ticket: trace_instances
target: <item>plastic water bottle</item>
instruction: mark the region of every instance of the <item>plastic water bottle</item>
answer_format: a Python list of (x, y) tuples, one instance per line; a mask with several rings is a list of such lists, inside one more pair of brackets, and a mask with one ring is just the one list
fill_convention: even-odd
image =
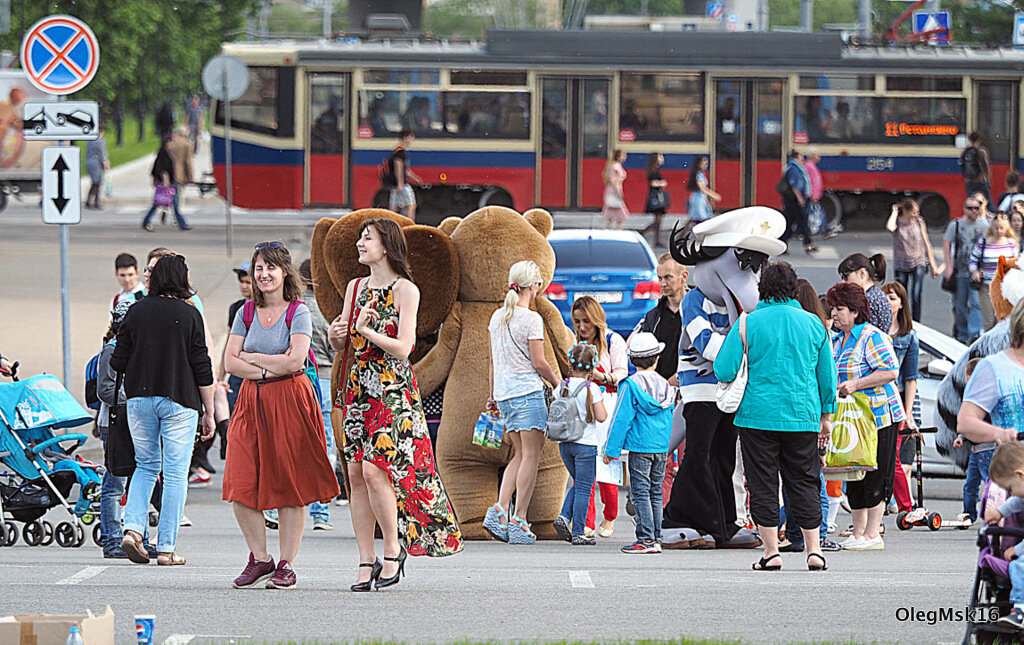
[(79, 630), (79, 626), (71, 626), (68, 638), (67, 637), (66, 645), (84, 645), (84, 642)]

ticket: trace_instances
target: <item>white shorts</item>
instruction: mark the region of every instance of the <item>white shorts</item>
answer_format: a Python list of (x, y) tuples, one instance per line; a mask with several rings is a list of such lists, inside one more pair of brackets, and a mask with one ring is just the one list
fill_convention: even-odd
[(394, 188), (390, 190), (389, 206), (392, 210), (403, 209), (407, 207), (416, 205), (416, 198), (412, 186), (406, 183), (402, 189)]

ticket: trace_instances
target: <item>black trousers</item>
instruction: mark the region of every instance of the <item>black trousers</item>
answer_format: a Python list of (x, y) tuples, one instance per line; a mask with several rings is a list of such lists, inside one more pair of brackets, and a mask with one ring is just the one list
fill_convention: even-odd
[(811, 432), (770, 431), (744, 428), (738, 428), (747, 486), (749, 491), (751, 516), (758, 526), (777, 527), (779, 522), (779, 477), (781, 472), (782, 481), (788, 492), (787, 516), (802, 529), (818, 529), (821, 523), (820, 484), (820, 463), (817, 444), (817, 433)]
[(783, 200), (784, 215), (787, 221), (786, 229), (780, 239), (787, 242), (792, 235), (795, 226), (796, 231), (802, 238), (804, 245), (808, 245), (812, 243), (808, 221), (807, 202), (802, 207), (793, 196), (785, 196)]
[(679, 472), (674, 479), (669, 502), (665, 509), (663, 526), (670, 528), (686, 527), (711, 535), (719, 545), (735, 536), (739, 527), (735, 524), (736, 516), (732, 477), (735, 467), (736, 429), (733, 422), (734, 415), (721, 412), (714, 402), (692, 402), (684, 404), (683, 413), (687, 430), (685, 450)]
[(864, 509), (873, 507), (882, 502), (888, 502), (893, 492), (898, 432), (898, 423), (877, 430), (877, 469), (866, 474), (865, 478), (859, 481), (847, 482), (846, 488), (848, 501), (851, 509)]

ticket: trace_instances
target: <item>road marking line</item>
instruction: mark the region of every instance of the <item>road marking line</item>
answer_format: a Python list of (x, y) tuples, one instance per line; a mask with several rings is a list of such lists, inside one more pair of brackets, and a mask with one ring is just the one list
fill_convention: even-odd
[(74, 585), (93, 577), (101, 573), (109, 567), (106, 566), (88, 566), (73, 575), (57, 581), (55, 584), (60, 585)]
[(163, 645), (188, 645), (195, 637), (195, 635), (181, 634), (172, 634), (163, 641)]
[(569, 572), (570, 581), (573, 588), (596, 588), (589, 573), (589, 571), (583, 570), (574, 570)]

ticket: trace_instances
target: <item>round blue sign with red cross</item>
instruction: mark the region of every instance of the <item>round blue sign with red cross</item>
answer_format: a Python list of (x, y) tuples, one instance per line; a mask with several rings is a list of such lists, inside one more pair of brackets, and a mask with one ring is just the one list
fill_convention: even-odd
[(93, 32), (85, 23), (74, 17), (65, 15), (51, 15), (34, 24), (25, 35), (21, 48), (21, 64), (27, 78), (35, 87), (49, 94), (64, 95), (79, 91), (89, 83), (98, 69), (99, 55), (98, 42)]

